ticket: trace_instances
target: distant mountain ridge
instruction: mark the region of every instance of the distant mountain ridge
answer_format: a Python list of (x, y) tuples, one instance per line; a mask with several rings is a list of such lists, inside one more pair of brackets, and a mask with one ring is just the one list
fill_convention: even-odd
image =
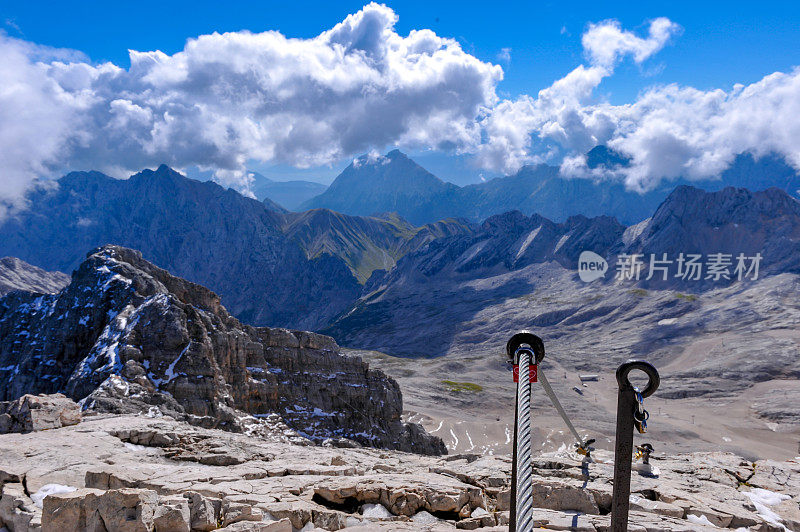
[(326, 253), (310, 261), (302, 249), (282, 233), (283, 214), (272, 210), (260, 202), (213, 183), (191, 180), (163, 165), (154, 171), (145, 170), (125, 180), (114, 179), (97, 172), (73, 172), (60, 179), (57, 188), (32, 192), (28, 197), (30, 208), (0, 222), (0, 254), (14, 256), (50, 270), (73, 271), (88, 251), (104, 244), (115, 244), (141, 250), (147, 259), (192, 281), (209, 286), (221, 295), (226, 308), (247, 323), (313, 328), (341, 312), (360, 291), (359, 283), (341, 260)]
[[(560, 296), (551, 287), (577, 281), (578, 258), (583, 251), (593, 251), (608, 260), (609, 270), (603, 279), (594, 282), (604, 286), (619, 285), (622, 292), (646, 293), (646, 289), (665, 289), (694, 294), (739, 283), (734, 271), (736, 255), (762, 256), (757, 279), (785, 273), (800, 274), (800, 201), (777, 188), (754, 192), (730, 187), (710, 193), (687, 185), (676, 188), (651, 217), (638, 225), (625, 227), (613, 218), (574, 216), (559, 224), (538, 215), (525, 216), (517, 210), (491, 217), (470, 233), (437, 239), (400, 259), (393, 270), (367, 283), (359, 300), (324, 331), (343, 345), (407, 356), (431, 356), (446, 353), (456, 330), (471, 338), (483, 338), (483, 321), (463, 323), (488, 307), (519, 298), (532, 309), (531, 324), (540, 327), (570, 319), (570, 313), (579, 314), (579, 306), (565, 313), (536, 317), (536, 297), (549, 301)], [(729, 255), (728, 278), (709, 279), (705, 269), (698, 280), (676, 277), (676, 260), (680, 253), (701, 255), (704, 262), (713, 254), (721, 253)], [(621, 255), (641, 255), (645, 263), (651, 254), (671, 260), (667, 281), (648, 280), (646, 267), (638, 279), (619, 281), (614, 266)], [(578, 288), (586, 287), (585, 301), (592, 302), (592, 285), (577, 282)], [(549, 286), (545, 294), (537, 294), (539, 284)], [(612, 306), (597, 311), (611, 312)], [(752, 275), (741, 282), (753, 282)]]
[[(650, 216), (675, 187), (687, 184), (710, 191), (732, 186), (759, 190), (775, 186), (796, 197), (800, 192), (800, 175), (777, 156), (766, 156), (757, 160), (748, 154), (741, 155), (716, 180), (690, 181), (683, 179), (662, 184), (655, 189), (643, 194), (628, 190), (619, 182), (576, 178), (568, 179), (560, 175), (558, 167), (546, 165), (525, 166), (513, 175), (493, 179), (488, 182), (461, 187), (442, 181), (396, 149), (383, 156), (363, 156), (357, 159), (342, 172), (324, 193), (305, 202), (301, 209), (326, 208), (351, 215), (369, 215), (376, 212), (393, 211), (415, 224), (420, 225), (448, 217), (466, 218), (474, 222), (480, 222), (493, 215), (516, 209), (527, 215), (539, 214), (558, 223), (573, 215), (596, 216), (612, 216), (628, 225), (637, 223)], [(587, 163), (590, 168), (626, 166), (628, 162), (623, 156), (603, 146), (597, 146), (587, 154)]]
[(0, 296), (14, 290), (21, 290), (39, 293), (53, 293), (64, 287), (69, 281), (69, 276), (61, 272), (50, 272), (29, 264), (15, 257), (2, 257), (0, 261)]
[(257, 172), (249, 172), (252, 179), (251, 190), (259, 200), (268, 203), (272, 202), (290, 211), (297, 211), (299, 206), (306, 201), (324, 192), (328, 186), (316, 182), (300, 180), (276, 181), (268, 178)]
[(396, 212), (414, 224), (420, 225), (451, 217), (462, 217), (458, 203), (459, 186), (443, 181), (426, 170), (397, 149), (383, 156), (364, 155), (353, 161), (322, 194), (302, 204), (300, 209), (326, 208), (347, 214), (367, 216), (380, 212)]
[(360, 295), (361, 286), (376, 268), (390, 270), (398, 258), (438, 236), (469, 230), (469, 224), (453, 221), (417, 228), (397, 217), (360, 218), (324, 211), (296, 214), (278, 210), (214, 183), (191, 180), (163, 165), (156, 170), (145, 170), (123, 181), (96, 172), (73, 172), (58, 180), (58, 187), (31, 192), (28, 196), (29, 208), (0, 222), (0, 255), (9, 255), (50, 270), (73, 271), (89, 250), (109, 243), (139, 249), (147, 259), (194, 282), (208, 286), (222, 296), (224, 304), (235, 316), (251, 324), (313, 329), (326, 325)]
[[(678, 187), (643, 223), (629, 227), (608, 216), (570, 216), (561, 222), (513, 211), (489, 217), (480, 225), (452, 218), (419, 227), (394, 214), (351, 216), (323, 209), (299, 213), (275, 212), (260, 202), (214, 183), (190, 180), (164, 165), (154, 171), (146, 170), (122, 181), (94, 172), (74, 172), (60, 179), (58, 186), (29, 193), (27, 209), (0, 222), (0, 255), (14, 256), (49, 270), (72, 271), (89, 250), (109, 243), (142, 250), (144, 258), (217, 292), (231, 313), (246, 323), (320, 330), (330, 325), (334, 331), (353, 330), (364, 324), (380, 323), (382, 318), (362, 312), (374, 303), (392, 306), (393, 287), (418, 285), (428, 277), (442, 275), (481, 283), (495, 275), (551, 262), (573, 272), (580, 251), (591, 250), (613, 259), (618, 253), (721, 252), (766, 253), (763, 273), (798, 272), (800, 212), (797, 200), (777, 188), (759, 192), (730, 188), (710, 193), (691, 187)], [(708, 289), (701, 282), (688, 290)], [(403, 164), (413, 169), (416, 165), (406, 158)], [(421, 182), (431, 182), (431, 175), (422, 175)]]
[[(759, 267), (759, 275), (783, 273), (800, 273), (800, 202), (780, 189), (775, 187), (755, 192), (742, 188), (727, 187), (718, 191), (708, 192), (686, 185), (676, 188), (649, 219), (629, 229), (630, 242), (625, 244), (624, 251), (629, 254), (638, 253), (648, 257), (653, 254), (674, 259), (682, 253), (707, 255), (718, 253), (729, 255), (733, 264), (730, 269), (734, 269), (737, 255), (751, 257), (760, 254), (763, 258)], [(713, 282), (704, 277), (693, 284), (697, 288), (710, 288)], [(666, 285), (655, 277), (647, 286), (659, 287)], [(731, 281), (736, 278), (731, 270)], [(673, 267), (669, 274), (676, 274)]]
[(375, 270), (390, 270), (401, 257), (437, 238), (466, 233), (472, 230), (469, 223), (452, 219), (445, 220), (420, 227), (416, 227), (400, 217), (391, 214), (380, 217), (347, 216), (327, 209), (316, 209), (300, 213), (287, 214), (283, 228), (285, 234), (304, 249), (309, 259), (313, 259), (326, 253), (343, 259), (359, 281), (364, 284)]

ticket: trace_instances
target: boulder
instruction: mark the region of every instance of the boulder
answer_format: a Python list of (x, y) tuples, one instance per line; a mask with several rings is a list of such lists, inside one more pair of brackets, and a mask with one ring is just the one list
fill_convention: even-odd
[(312, 510), (317, 506), (309, 502), (301, 500), (294, 500), (290, 501), (284, 501), (260, 505), (261, 508), (268, 512), (271, 516), (280, 520), (288, 519), (293, 527), (297, 529), (301, 529), (312, 520)]
[(151, 490), (125, 488), (127, 489), (110, 490), (98, 495), (88, 494), (85, 499), (86, 525), (88, 530), (113, 530), (117, 532), (152, 532), (154, 528), (155, 511), (158, 505), (158, 495)]
[(153, 524), (155, 532), (190, 532), (191, 519), (191, 515), (189, 502), (186, 498), (178, 496), (161, 498), (154, 514)]
[(213, 530), (217, 528), (221, 507), (221, 500), (206, 497), (195, 491), (189, 491), (183, 495), (188, 499), (190, 506), (190, 519), (191, 529), (203, 532)]
[(86, 507), (85, 503), (87, 495), (98, 496), (102, 494), (101, 490), (86, 488), (70, 492), (52, 494), (43, 499), (42, 526), (43, 532), (64, 532), (70, 530), (85, 530), (87, 525)]
[(57, 428), (78, 424), (81, 420), (81, 411), (79, 405), (62, 394), (40, 395), (26, 395), (15, 400), (0, 402), (0, 434), (14, 432), (23, 433)]
[(264, 516), (262, 511), (258, 508), (246, 504), (236, 503), (232, 503), (226, 500), (224, 501), (222, 507), (223, 519), (223, 526), (227, 526), (242, 521), (262, 521)]
[(592, 492), (578, 485), (573, 485), (567, 482), (549, 480), (542, 482), (534, 482), (532, 493), (534, 507), (564, 511), (573, 511), (590, 514), (600, 514), (599, 509), (595, 498)]
[(496, 519), (492, 514), (487, 515), (472, 517), (458, 521), (456, 526), (458, 529), (473, 530), (480, 528), (496, 526)]
[(444, 513), (457, 514), (464, 512), (467, 518), (475, 508), (488, 506), (485, 495), (481, 489), (448, 477), (425, 474), (424, 475), (406, 476), (393, 475), (350, 477), (328, 480), (317, 485), (314, 490), (316, 496), (335, 505), (355, 500), (363, 504), (381, 504), (394, 515), (412, 516), (422, 510), (432, 513)]
[(630, 509), (653, 513), (678, 518), (683, 518), (685, 513), (685, 509), (677, 505), (668, 503), (661, 501), (653, 501), (637, 495), (630, 495)]

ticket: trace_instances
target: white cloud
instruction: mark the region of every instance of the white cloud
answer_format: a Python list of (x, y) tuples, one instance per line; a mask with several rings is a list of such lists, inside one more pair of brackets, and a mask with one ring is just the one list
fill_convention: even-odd
[[(632, 189), (645, 190), (656, 186), (661, 180), (682, 177), (693, 179), (714, 177), (730, 165), (738, 154), (748, 152), (758, 156), (774, 153), (781, 155), (794, 167), (800, 169), (800, 123), (795, 118), (800, 112), (800, 68), (788, 73), (774, 73), (751, 85), (737, 85), (728, 91), (716, 90), (705, 91), (674, 85), (650, 87), (629, 104), (613, 105), (596, 99), (594, 92), (603, 79), (613, 74), (614, 67), (627, 55), (639, 64), (661, 49), (680, 28), (665, 18), (650, 22), (648, 37), (642, 38), (623, 30), (613, 21), (590, 25), (582, 40), (590, 65), (581, 65), (533, 98), (529, 96), (500, 101), (482, 123), (486, 135), (485, 142), (477, 148), (479, 161), (483, 167), (513, 172), (523, 164), (560, 161), (564, 176), (621, 179)], [(591, 170), (586, 165), (585, 152), (599, 144), (604, 144), (631, 158), (631, 167)]]
[(462, 50), (458, 42), (423, 29), (402, 37), (393, 29), (398, 17), (389, 7), (372, 3), (314, 39), (290, 39), (275, 31), (260, 33), (241, 32), (205, 35), (189, 40), (177, 54), (131, 51), (129, 71), (108, 63), (96, 65), (65, 51), (45, 57), (37, 46), (0, 34), (0, 156), (4, 168), (0, 199), (16, 202), (34, 177), (76, 169), (97, 169), (122, 177), (141, 168), (165, 163), (178, 167), (194, 166), (214, 170), (217, 180), (247, 190), (249, 179), (244, 169), (248, 160), (269, 161), (306, 167), (334, 162), (377, 146), (394, 145), (445, 149), (476, 144), (481, 136), (476, 116), (496, 102), (495, 88), (503, 75), (501, 67), (481, 61)]
[(502, 100), (482, 122), (486, 141), (477, 148), (479, 162), (484, 168), (512, 172), (524, 164), (541, 162), (585, 152), (598, 144), (608, 140), (617, 126), (616, 119), (600, 111), (606, 106), (591, 103), (593, 92), (605, 78), (613, 74), (615, 65), (628, 54), (639, 64), (662, 48), (680, 27), (663, 17), (650, 22), (648, 37), (642, 38), (621, 29), (617, 21), (608, 21), (598, 24), (591, 24), (581, 40), (591, 64), (587, 66), (581, 65), (545, 89), (541, 90), (536, 98), (526, 95), (514, 100)]
[(648, 37), (642, 38), (629, 31), (623, 30), (618, 21), (611, 20), (596, 24), (590, 24), (587, 30), (582, 37), (582, 44), (589, 61), (594, 65), (610, 68), (624, 56), (629, 54), (637, 63), (641, 63), (663, 48), (672, 36), (680, 31), (680, 26), (666, 18), (662, 17), (650, 21)]
[[(642, 64), (663, 48), (681, 28), (664, 17), (649, 22), (644, 36), (624, 29), (614, 20), (589, 25), (581, 38), (586, 62), (537, 94), (499, 100), (495, 93), (504, 71), (463, 51), (456, 41), (423, 29), (401, 36), (395, 30), (397, 15), (389, 7), (372, 3), (314, 39), (292, 39), (274, 31), (202, 35), (189, 41), (177, 54), (130, 51), (131, 65), (128, 71), (110, 63), (94, 64), (78, 52), (52, 49), (0, 35), (0, 206), (18, 205), (36, 176), (54, 176), (73, 169), (97, 169), (120, 177), (157, 164), (213, 170), (218, 181), (247, 192), (252, 179), (245, 169), (250, 160), (306, 167), (334, 162), (386, 146), (440, 150), (474, 155), (479, 165), (493, 171), (513, 172), (525, 163), (548, 162), (561, 164), (564, 176), (624, 179), (631, 188), (645, 189), (666, 178), (716, 176), (740, 153), (779, 153), (800, 169), (800, 71), (771, 74), (753, 85), (707, 91), (674, 85), (651, 87), (627, 105), (610, 105), (595, 94), (599, 85), (626, 59)], [(630, 168), (589, 171), (582, 155), (597, 144), (607, 144), (632, 159)]]
[(32, 63), (31, 57), (50, 59), (55, 55), (62, 57), (60, 53), (22, 41), (11, 39), (0, 33), (0, 168), (2, 172), (0, 191), (0, 218), (4, 215), (7, 209), (21, 204), (23, 193), (31, 186), (34, 176), (47, 173), (47, 164), (57, 158), (63, 147), (75, 135), (71, 125), (80, 121), (80, 112), (91, 105), (91, 98), (87, 95), (66, 90), (48, 74), (48, 67), (41, 63)]
[(774, 73), (748, 86), (738, 85), (729, 91), (704, 91), (672, 85), (651, 89), (629, 106), (609, 107), (605, 112), (617, 121), (617, 127), (606, 143), (613, 148), (631, 157), (633, 164), (625, 173), (626, 182), (633, 188), (645, 189), (654, 185), (661, 179), (681, 176), (696, 179), (717, 175), (732, 163), (737, 154), (748, 152), (758, 156), (774, 153), (781, 154), (794, 168), (800, 168), (800, 124), (795, 118), (800, 115), (800, 68), (788, 73)]
[(511, 55), (512, 49), (508, 47), (503, 47), (497, 55), (497, 59), (502, 62), (508, 64), (511, 62)]

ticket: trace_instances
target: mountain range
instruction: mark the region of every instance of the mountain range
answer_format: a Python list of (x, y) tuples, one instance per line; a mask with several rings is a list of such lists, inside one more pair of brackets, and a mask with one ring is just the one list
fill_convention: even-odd
[[(442, 437), (451, 451), (499, 452), (513, 417), (507, 375), (499, 352), (511, 333), (531, 327), (545, 339), (550, 355), (547, 372), (560, 377), (552, 383), (568, 410), (599, 434), (613, 434), (613, 412), (596, 408), (604, 399), (582, 395), (578, 372), (608, 374), (626, 358), (644, 356), (674, 378), (664, 379), (659, 395), (682, 403), (689, 410), (706, 408), (705, 396), (727, 401), (740, 400), (746, 429), (718, 426), (725, 408), (703, 420), (734, 442), (726, 447), (737, 452), (785, 452), (783, 436), (763, 428), (764, 419), (795, 423), (798, 414), (786, 406), (800, 391), (791, 387), (799, 374), (797, 351), (800, 316), (796, 295), (800, 282), (800, 202), (779, 187), (758, 191), (729, 187), (713, 192), (680, 185), (638, 224), (625, 224), (610, 216), (570, 216), (560, 221), (515, 210), (492, 216), (478, 224), (465, 219), (448, 219), (420, 227), (394, 214), (353, 216), (322, 209), (301, 213), (282, 212), (213, 183), (192, 181), (164, 166), (121, 181), (96, 173), (70, 173), (55, 185), (28, 194), (27, 208), (0, 222), (0, 255), (14, 256), (49, 271), (80, 269), (86, 252), (109, 243), (141, 248), (142, 258), (220, 293), (220, 303), (246, 325), (312, 329), (333, 336), (348, 354), (360, 356), (401, 383), (408, 409), (430, 431)], [(616, 279), (616, 264), (624, 255), (668, 255), (673, 261), (681, 254), (762, 255), (758, 277), (738, 280), (730, 267), (728, 278), (681, 279), (672, 263), (666, 279)], [(664, 436), (683, 450), (697, 450), (698, 432), (690, 417), (683, 422), (672, 418)], [(583, 283), (576, 269), (582, 251), (592, 251), (609, 265), (605, 277)], [(16, 292), (5, 297), (16, 308), (37, 307), (46, 300)], [(77, 296), (93, 284), (72, 274)], [(56, 312), (42, 329), (60, 331)], [(41, 341), (14, 330), (21, 342)], [(180, 301), (182, 288), (167, 287)], [(98, 352), (102, 351), (100, 337), (91, 337)], [(156, 378), (166, 374), (161, 360)], [(595, 394), (611, 389), (607, 381)], [(128, 344), (140, 345), (133, 335)]]
[[(465, 452), (499, 453), (514, 422), (514, 385), (506, 368), (503, 348), (511, 335), (525, 329), (534, 331), (545, 343), (547, 355), (541, 367), (576, 426), (610, 446), (613, 442), (617, 384), (613, 370), (632, 357), (652, 362), (661, 374), (661, 386), (650, 403), (653, 426), (647, 435), (667, 454), (678, 449), (706, 451), (710, 448), (743, 453), (795, 456), (800, 420), (796, 406), (800, 400), (800, 301), (800, 203), (779, 189), (752, 192), (734, 187), (714, 192), (679, 186), (646, 222), (626, 227), (609, 218), (573, 217), (560, 224), (513, 212), (492, 217), (469, 235), (438, 240), (403, 257), (390, 272), (373, 274), (358, 301), (323, 332), (399, 380), (407, 408), (427, 429), (444, 438), (449, 450)], [(642, 255), (645, 262), (650, 254), (673, 261), (665, 282), (658, 274), (648, 281), (645, 267), (639, 279), (618, 279), (617, 265), (624, 255)], [(543, 437), (557, 449), (561, 420), (537, 386), (536, 418)], [(575, 270), (582, 251), (593, 251), (609, 264), (605, 276), (585, 283)], [(702, 274), (698, 279), (676, 277), (679, 254), (701, 254)], [(762, 256), (757, 279), (747, 274), (740, 282), (733, 271), (737, 254)], [(719, 252), (732, 259), (727, 278), (708, 278), (710, 258)], [(586, 383), (579, 377), (586, 374), (599, 374), (598, 383)]]
[(250, 323), (315, 327), (337, 315), (361, 291), (358, 283), (344, 263), (326, 253), (310, 261), (303, 250), (283, 234), (284, 215), (271, 209), (263, 203), (211, 182), (200, 182), (189, 179), (162, 165), (155, 171), (145, 170), (125, 180), (114, 179), (97, 172), (73, 172), (60, 179), (56, 188), (36, 190), (28, 196), (29, 208), (0, 223), (0, 247), (5, 253), (50, 270), (69, 272), (76, 268), (90, 249), (109, 243), (140, 249), (153, 262), (195, 282), (210, 286), (221, 294), (231, 312)]
[[(690, 181), (685, 179), (664, 183), (653, 190), (642, 194), (627, 189), (618, 181), (598, 181), (580, 178), (567, 179), (561, 176), (558, 167), (543, 164), (523, 167), (515, 174), (493, 179), (488, 182), (460, 187), (443, 181), (420, 166), (400, 151), (394, 150), (383, 156), (366, 155), (357, 159), (339, 175), (325, 192), (301, 204), (300, 209), (325, 208), (352, 215), (370, 215), (377, 212), (394, 212), (418, 225), (449, 217), (461, 217), (477, 223), (493, 215), (516, 210), (528, 215), (535, 213), (559, 222), (578, 214), (590, 217), (605, 215), (614, 217), (628, 225), (637, 223), (650, 216), (676, 186), (689, 185), (711, 191), (730, 186), (759, 190), (775, 185), (796, 198), (800, 189), (800, 175), (779, 157), (767, 156), (756, 159), (750, 154), (742, 154), (717, 179)], [(597, 146), (586, 155), (589, 168), (625, 166), (629, 162), (622, 156), (603, 146)]]
[[(188, 179), (164, 165), (154, 171), (146, 170), (122, 181), (94, 172), (74, 172), (60, 179), (57, 187), (38, 189), (27, 196), (28, 208), (0, 222), (0, 254), (13, 256), (47, 270), (68, 272), (77, 267), (87, 251), (108, 243), (139, 249), (146, 259), (217, 292), (231, 313), (246, 323), (330, 331), (337, 339), (348, 342), (362, 325), (370, 330), (386, 321), (376, 309), (392, 308), (394, 293), (406, 304), (416, 302), (402, 291), (414, 285), (435, 292), (441, 278), (481, 281), (534, 264), (556, 263), (574, 273), (580, 251), (591, 250), (613, 262), (620, 253), (763, 253), (762, 275), (797, 271), (800, 216), (797, 200), (779, 188), (758, 192), (729, 188), (714, 193), (687, 186), (677, 187), (645, 222), (627, 227), (610, 216), (571, 216), (560, 222), (515, 211), (489, 217), (481, 225), (453, 217), (418, 227), (393, 213), (354, 217), (320, 208), (301, 213), (282, 212), (216, 184)], [(381, 164), (388, 183), (395, 168), (415, 168), (414, 162), (394, 151), (381, 163), (363, 160), (363, 166)], [(469, 298), (462, 293), (450, 302), (446, 297), (418, 311), (433, 315), (442, 307), (463, 308)], [(723, 285), (703, 280), (680, 288), (694, 293)], [(657, 281), (640, 279), (639, 285), (658, 287)], [(680, 281), (670, 277), (663, 287), (680, 286)], [(435, 184), (434, 176), (420, 174), (424, 183)], [(353, 165), (352, 176), (362, 172)], [(522, 283), (520, 291), (531, 289)]]
[(356, 217), (320, 210), (291, 214), (213, 183), (191, 180), (163, 165), (156, 170), (145, 170), (123, 181), (95, 172), (73, 172), (60, 179), (57, 187), (38, 189), (28, 195), (28, 208), (0, 222), (0, 253), (57, 271), (70, 272), (80, 264), (88, 251), (108, 242), (141, 250), (146, 258), (190, 280), (213, 288), (221, 295), (228, 309), (242, 320), (252, 324), (314, 329), (326, 325), (360, 296), (361, 286), (376, 268), (391, 269), (398, 258), (437, 237), (471, 230), (471, 224), (450, 219), (417, 228), (393, 214), (380, 217)]
[[(527, 216), (517, 211), (492, 216), (471, 232), (438, 239), (404, 256), (390, 272), (377, 272), (365, 286), (362, 295), (350, 310), (324, 330), (344, 345), (408, 356), (432, 356), (444, 354), (452, 347), (453, 336), (460, 333), (480, 337), (480, 328), (470, 321), (487, 309), (516, 298), (530, 297), (548, 285), (547, 293), (555, 293), (554, 278), (562, 284), (558, 292), (578, 281), (578, 259), (583, 251), (592, 251), (607, 260), (610, 269), (604, 277), (584, 285), (587, 289), (604, 287), (645, 292), (649, 289), (678, 291), (691, 300), (704, 292), (736, 284), (751, 285), (753, 274), (739, 282), (733, 271), (738, 253), (750, 257), (761, 254), (758, 278), (786, 273), (800, 274), (800, 202), (776, 187), (756, 192), (729, 187), (713, 193), (687, 186), (677, 187), (650, 218), (637, 225), (625, 227), (612, 217), (573, 216), (558, 224), (538, 215)], [(700, 254), (704, 261), (715, 253), (728, 254), (732, 264), (727, 268), (728, 278), (708, 278), (704, 270), (698, 279), (676, 277), (678, 254)], [(645, 265), (638, 279), (620, 280), (614, 270), (620, 256), (640, 254)], [(567, 298), (583, 301), (549, 315), (532, 315), (529, 326), (545, 327), (563, 321), (587, 303), (574, 293)], [(647, 281), (647, 264), (650, 254), (671, 259), (666, 282), (658, 275)], [(613, 306), (590, 312), (609, 313)]]
[[(429, 298), (403, 301), (415, 313), (395, 323), (382, 340), (414, 343), (434, 325), (460, 350), (471, 343), (473, 353), (458, 352), (431, 360), (393, 359), (414, 402), (404, 404), (397, 381), (376, 367), (377, 352), (365, 362), (318, 333), (245, 325), (228, 314), (215, 293), (146, 262), (139, 252), (112, 245), (93, 250), (74, 272), (69, 285), (54, 295), (14, 291), (0, 301), (0, 431), (24, 432), (0, 437), (1, 524), (10, 530), (219, 530), (341, 530), (399, 530), (504, 529), (510, 492), (514, 384), (497, 356), (509, 332), (525, 323), (547, 338), (547, 357), (538, 371), (546, 371), (582, 436), (596, 438), (592, 462), (568, 450), (572, 442), (536, 386), (532, 440), (537, 453), (535, 519), (550, 528), (592, 530), (609, 528), (616, 384), (611, 368), (632, 354), (645, 352), (662, 373), (661, 387), (646, 403), (651, 415), (646, 438), (657, 445), (658, 477), (635, 475), (631, 516), (652, 530), (797, 529), (798, 460), (776, 461), (795, 450), (798, 388), (798, 275), (784, 273), (694, 299), (667, 291), (649, 294), (608, 283), (581, 287), (560, 264), (584, 246), (614, 250), (621, 235), (627, 250), (688, 224), (699, 208), (709, 212), (696, 229), (739, 224), (746, 237), (755, 222), (784, 233), (766, 238), (764, 250), (796, 240), (796, 202), (775, 188), (759, 194), (731, 188), (714, 194), (681, 187), (635, 235), (611, 218), (573, 217), (563, 224), (514, 212), (494, 217), (475, 230), (476, 238), (442, 236), (407, 256), (428, 257), (425, 276), (454, 284), (415, 282)], [(516, 283), (535, 282), (536, 293), (503, 300), (500, 290)], [(430, 316), (420, 312), (447, 292), (470, 292)], [(451, 320), (477, 303), (481, 306), (468, 323)], [(436, 243), (452, 239), (459, 244), (451, 256)], [(432, 416), (416, 411), (421, 393)], [(595, 372), (595, 381), (583, 384), (578, 375)], [(442, 341), (428, 336), (427, 349)]]

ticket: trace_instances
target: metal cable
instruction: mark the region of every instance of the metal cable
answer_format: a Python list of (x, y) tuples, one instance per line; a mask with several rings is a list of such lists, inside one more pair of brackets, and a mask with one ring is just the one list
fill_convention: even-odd
[(554, 392), (541, 368), (538, 371), (538, 376), (541, 381), (542, 387), (563, 420), (578, 443), (579, 447), (584, 447), (584, 441), (578, 433), (562, 406)]
[(533, 521), (532, 478), (533, 474), (532, 461), (532, 447), (531, 384), (528, 377), (529, 375), (532, 352), (526, 350), (519, 355), (519, 373), (517, 393), (516, 417), (518, 422), (515, 428), (516, 470), (516, 532), (528, 532), (533, 530)]

